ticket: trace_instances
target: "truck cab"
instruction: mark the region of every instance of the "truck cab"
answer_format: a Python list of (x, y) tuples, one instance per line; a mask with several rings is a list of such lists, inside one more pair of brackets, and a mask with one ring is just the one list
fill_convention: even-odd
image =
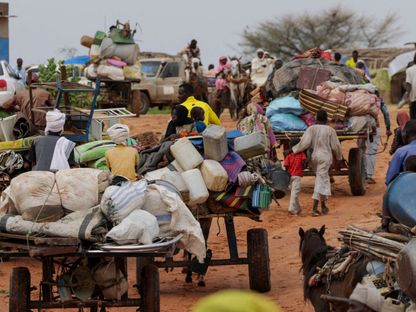
[(141, 113), (145, 113), (149, 107), (154, 106), (162, 107), (166, 105), (178, 104), (178, 91), (179, 87), (185, 80), (185, 62), (179, 57), (164, 57), (162, 58), (155, 58), (141, 59), (142, 79), (140, 83), (134, 84), (132, 88), (141, 92), (141, 99), (143, 108)]

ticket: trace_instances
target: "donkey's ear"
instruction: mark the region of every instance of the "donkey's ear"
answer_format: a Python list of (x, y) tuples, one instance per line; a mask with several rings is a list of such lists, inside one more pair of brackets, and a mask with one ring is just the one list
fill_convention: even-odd
[(322, 225), (322, 226), (319, 231), (319, 235), (322, 237), (324, 236), (325, 230), (326, 230), (325, 225)]
[(303, 238), (305, 234), (305, 233), (302, 227), (300, 227), (298, 232), (300, 237)]

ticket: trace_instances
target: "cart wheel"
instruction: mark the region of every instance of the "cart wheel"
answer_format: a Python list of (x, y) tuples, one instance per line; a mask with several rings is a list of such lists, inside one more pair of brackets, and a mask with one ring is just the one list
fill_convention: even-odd
[(136, 114), (137, 118), (140, 115), (141, 111), (142, 102), (141, 99), (141, 92), (138, 90), (133, 90), (131, 94), (131, 102), (128, 104), (127, 109), (131, 112), (135, 114)]
[(141, 92), (140, 90), (140, 110), (140, 114), (146, 114), (150, 107), (151, 103), (149, 96), (144, 92)]
[(271, 287), (269, 255), (268, 242), (268, 232), (264, 229), (250, 229), (247, 233), (247, 253), (248, 261), (249, 277), (250, 289), (260, 292), (266, 292), (270, 291)]
[(9, 287), (10, 291), (9, 296), (9, 312), (30, 312), (30, 273), (27, 267), (17, 267), (13, 268), (10, 274), (10, 283)]
[(140, 311), (147, 312), (160, 312), (160, 295), (159, 272), (158, 267), (154, 265), (147, 265), (143, 267), (141, 275), (142, 279), (140, 292), (141, 298), (141, 307)]
[(363, 153), (361, 149), (357, 148), (351, 148), (349, 151), (349, 181), (351, 192), (354, 196), (359, 196), (364, 195), (366, 191), (365, 186), (365, 167)]

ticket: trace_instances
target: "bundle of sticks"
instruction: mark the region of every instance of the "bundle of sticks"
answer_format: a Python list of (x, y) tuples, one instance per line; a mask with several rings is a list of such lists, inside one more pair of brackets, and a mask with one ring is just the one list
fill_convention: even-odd
[(353, 225), (349, 225), (346, 230), (339, 231), (339, 240), (344, 242), (350, 249), (358, 251), (370, 257), (377, 258), (382, 261), (387, 262), (395, 261), (400, 250), (404, 247), (406, 242), (410, 239), (400, 235), (389, 233), (373, 233), (359, 228)]

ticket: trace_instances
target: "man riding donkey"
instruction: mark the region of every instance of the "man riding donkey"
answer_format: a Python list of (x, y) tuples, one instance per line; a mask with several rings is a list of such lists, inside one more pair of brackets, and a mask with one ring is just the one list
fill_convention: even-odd
[(225, 107), (229, 108), (232, 119), (236, 120), (239, 113), (247, 101), (248, 93), (249, 77), (241, 67), (240, 60), (237, 58), (232, 58), (229, 63), (227, 57), (223, 56), (219, 60), (219, 64), (217, 72), (216, 89), (216, 96), (214, 97), (212, 105), (217, 114), (220, 115)]

